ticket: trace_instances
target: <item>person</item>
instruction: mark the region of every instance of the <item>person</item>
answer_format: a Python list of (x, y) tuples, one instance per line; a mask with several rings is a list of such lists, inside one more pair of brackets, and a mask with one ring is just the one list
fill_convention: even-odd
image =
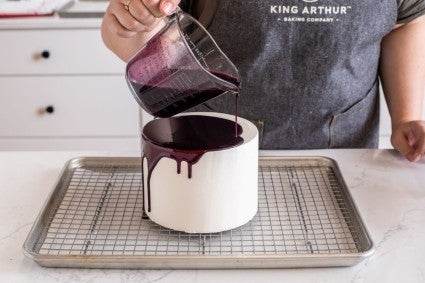
[[(392, 129), (391, 142), (395, 149), (412, 162), (419, 161), (425, 154), (425, 123), (422, 119), (422, 109), (425, 86), (425, 0), (343, 1), (325, 0), (282, 1), (228, 0), (224, 1), (214, 0), (139, 0), (111, 0), (102, 22), (102, 37), (105, 45), (124, 61), (128, 61), (164, 24), (164, 17), (173, 12), (178, 5), (201, 21), (224, 52), (240, 71), (242, 84), (239, 106), (239, 115), (256, 122), (262, 134), (261, 149), (361, 148), (378, 147), (379, 107), (379, 78), (381, 82), (391, 118)], [(208, 102), (208, 108), (223, 112), (233, 113), (233, 98), (224, 95)]]

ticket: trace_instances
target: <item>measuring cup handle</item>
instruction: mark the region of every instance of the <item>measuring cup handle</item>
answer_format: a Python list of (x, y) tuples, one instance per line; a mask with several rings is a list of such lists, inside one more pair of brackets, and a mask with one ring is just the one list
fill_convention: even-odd
[(169, 15), (169, 17), (174, 16), (179, 16), (181, 14), (185, 13), (178, 5), (173, 12)]

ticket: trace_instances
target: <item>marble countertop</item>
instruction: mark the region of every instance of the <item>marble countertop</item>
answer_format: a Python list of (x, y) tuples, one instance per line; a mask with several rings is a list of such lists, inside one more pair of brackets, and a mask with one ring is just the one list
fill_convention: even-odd
[(307, 156), (326, 156), (336, 160), (354, 201), (375, 245), (375, 253), (355, 266), (331, 268), (225, 270), (111, 270), (87, 269), (44, 268), (23, 255), (22, 246), (37, 216), (60, 174), (63, 167), (67, 160), (81, 156), (138, 156), (136, 152), (0, 152), (0, 213), (2, 221), (0, 223), (0, 282), (202, 282), (389, 282), (425, 282), (425, 159), (415, 164), (410, 163), (391, 150), (371, 150), (359, 149), (351, 150), (274, 151), (262, 152), (262, 155)]

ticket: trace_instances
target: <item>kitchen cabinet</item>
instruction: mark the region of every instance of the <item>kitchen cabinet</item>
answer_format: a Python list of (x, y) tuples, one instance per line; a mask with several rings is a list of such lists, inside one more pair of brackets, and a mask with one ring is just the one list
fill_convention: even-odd
[(139, 148), (139, 107), (132, 97), (124, 79), (125, 64), (104, 46), (100, 34), (101, 18), (81, 19), (61, 19), (53, 15), (52, 17), (5, 19), (0, 19), (0, 40), (2, 47), (0, 58), (0, 150), (133, 150)]

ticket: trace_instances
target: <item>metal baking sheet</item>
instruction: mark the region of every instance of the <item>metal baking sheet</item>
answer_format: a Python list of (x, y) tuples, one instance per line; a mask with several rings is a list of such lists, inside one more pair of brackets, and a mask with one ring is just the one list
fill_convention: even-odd
[(248, 224), (226, 232), (205, 234), (189, 234), (164, 228), (149, 220), (143, 213), (143, 190), (140, 158), (101, 157), (83, 157), (73, 159), (67, 162), (52, 192), (35, 222), (23, 246), (24, 253), (39, 264), (48, 267), (167, 269), (274, 268), (348, 266), (356, 264), (372, 254), (374, 250), (372, 241), (350, 195), (336, 162), (326, 157), (273, 157), (259, 158), (259, 211)]

